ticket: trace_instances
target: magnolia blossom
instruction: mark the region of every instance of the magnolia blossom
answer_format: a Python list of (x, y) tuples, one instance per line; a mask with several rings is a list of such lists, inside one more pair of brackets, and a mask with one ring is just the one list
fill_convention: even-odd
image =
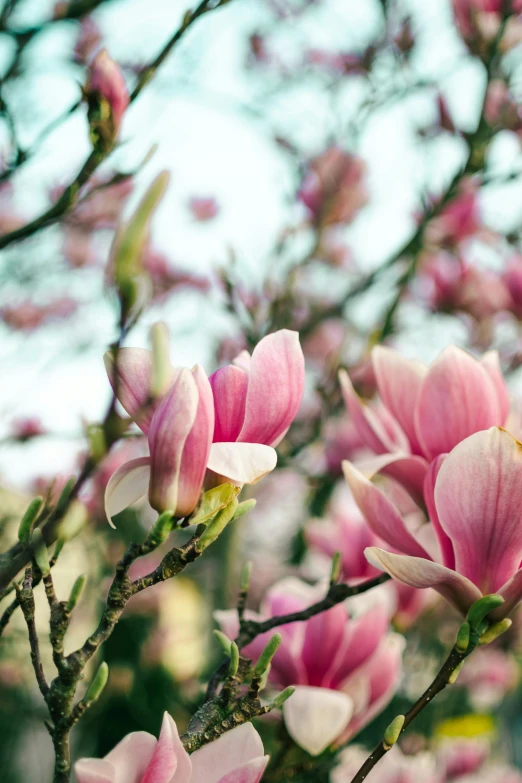
[(192, 370), (168, 367), (165, 393), (151, 405), (150, 394), (153, 363), (152, 352), (137, 348), (121, 349), (118, 356), (118, 376), (116, 380), (112, 355), (106, 354), (106, 364), (110, 380), (121, 404), (148, 438), (150, 456), (130, 461), (117, 470), (107, 485), (105, 500), (108, 519), (147, 493), (151, 506), (159, 512), (170, 509), (178, 516), (188, 516), (197, 505), (207, 469), (227, 481), (239, 485), (254, 483), (276, 466), (276, 454), (272, 446), (281, 440), (294, 417), (303, 394), (304, 364), (297, 334), (283, 330), (265, 338), (256, 347), (251, 358), (246, 353), (237, 360), (243, 367), (231, 365), (215, 372), (209, 381), (203, 369), (197, 364)]
[(441, 210), (439, 215), (431, 220), (426, 229), (424, 235), (427, 244), (452, 247), (475, 235), (482, 227), (479, 210), (477, 187), (473, 181), (464, 181), (459, 194)]
[(175, 722), (169, 714), (165, 712), (159, 739), (146, 732), (135, 732), (128, 735), (103, 759), (84, 758), (78, 761), (74, 767), (78, 783), (259, 783), (269, 758), (265, 755), (261, 738), (250, 723), (244, 724), (223, 735), (218, 739), (189, 755), (182, 745)]
[[(396, 690), (401, 672), (402, 637), (389, 633), (389, 604), (379, 596), (376, 603), (366, 603), (359, 617), (351, 617), (344, 605), (339, 605), (306, 621), (277, 627), (283, 640), (272, 662), (269, 681), (280, 686), (295, 686), (295, 691), (283, 707), (286, 728), (296, 743), (312, 755), (318, 755), (334, 741), (344, 742), (353, 736), (387, 705)], [(324, 586), (312, 587), (294, 578), (286, 578), (272, 587), (263, 601), (260, 614), (248, 613), (249, 618), (260, 619), (302, 610), (324, 596)], [(230, 638), (237, 636), (238, 624), (237, 613), (232, 610), (216, 612), (216, 618)], [(270, 632), (259, 636), (244, 649), (245, 654), (256, 659), (271, 636)], [(352, 611), (361, 604), (349, 602)]]
[[(496, 620), (507, 616), (522, 598), (522, 528), (519, 523), (522, 498), (522, 444), (500, 427), (494, 427), (478, 432), (466, 438), (447, 455), (442, 454), (433, 460), (427, 472), (424, 484), (424, 499), (431, 524), (427, 524), (421, 510), (403, 516), (389, 497), (360, 473), (351, 463), (344, 463), (345, 474), (356, 502), (373, 530), (392, 551), (374, 547), (367, 548), (366, 555), (371, 564), (386, 571), (397, 580), (416, 588), (433, 587), (461, 612), (466, 614), (472, 603), (485, 594), (498, 593), (506, 600), (491, 616)], [(452, 414), (446, 410), (446, 419)]]
[(478, 360), (459, 348), (450, 345), (429, 367), (419, 362), (406, 359), (391, 349), (377, 345), (372, 352), (372, 360), (380, 399), (386, 408), (387, 420), (378, 415), (357, 396), (347, 374), (342, 370), (340, 377), (343, 394), (348, 410), (361, 437), (377, 457), (357, 465), (365, 475), (370, 476), (379, 471), (402, 483), (418, 501), (422, 501), (424, 480), (431, 460), (449, 451), (467, 436), (495, 425), (505, 425), (509, 411), (509, 395), (501, 372), (497, 353), (491, 350)]
[(251, 356), (247, 351), (242, 351), (233, 363), (218, 370), (209, 378), (214, 397), (215, 413), (214, 443), (233, 442), (243, 443), (247, 442), (276, 446), (284, 437), (300, 406), (304, 390), (304, 359), (297, 332), (282, 329), (262, 339), (255, 348)]
[(368, 197), (365, 182), (365, 166), (361, 159), (333, 146), (311, 161), (298, 196), (308, 209), (315, 222), (323, 226), (335, 224), (346, 224), (351, 222), (362, 207), (367, 203)]
[(504, 282), (508, 289), (511, 296), (512, 304), (512, 310), (518, 318), (522, 318), (522, 256), (516, 255), (507, 263), (503, 278)]
[(118, 64), (112, 60), (105, 49), (97, 53), (90, 66), (88, 80), (85, 90), (87, 95), (94, 95), (100, 100), (106, 101), (110, 108), (111, 118), (111, 126), (107, 132), (113, 139), (118, 135), (123, 115), (129, 104), (129, 96), (123, 74)]
[(188, 201), (188, 207), (194, 218), (200, 222), (206, 222), (215, 218), (219, 213), (219, 205), (217, 201), (214, 197), (194, 196)]
[(492, 709), (500, 703), (507, 693), (515, 689), (518, 684), (520, 677), (519, 667), (515, 658), (512, 654), (501, 649), (489, 645), (478, 649), (470, 659), (459, 678), (459, 685), (464, 686), (468, 689), (468, 698), (477, 711), (487, 711)]

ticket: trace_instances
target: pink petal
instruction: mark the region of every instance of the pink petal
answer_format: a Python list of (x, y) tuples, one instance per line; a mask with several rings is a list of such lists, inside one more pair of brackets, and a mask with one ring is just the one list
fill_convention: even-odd
[(455, 570), (455, 556), (452, 541), (441, 526), (436, 508), (434, 495), (436, 480), (441, 467), (447, 455), (439, 455), (431, 464), (426, 475), (424, 490), (425, 501), (428, 515), (436, 535), (439, 546), (440, 554), (440, 559), (443, 565), (451, 569)]
[(498, 351), (492, 350), (485, 353), (481, 358), (480, 362), (488, 374), (494, 385), (497, 393), (501, 417), (499, 423), (503, 425), (506, 421), (510, 411), (510, 399), (508, 390), (501, 369)]
[(301, 653), (301, 659), (306, 669), (308, 684), (314, 686), (324, 686), (326, 677), (331, 667), (336, 654), (343, 640), (345, 627), (350, 622), (344, 606), (338, 605), (328, 611), (315, 616), (310, 619), (305, 623), (304, 636), (304, 641)]
[(317, 756), (333, 743), (346, 727), (353, 713), (353, 702), (351, 698), (343, 693), (325, 688), (321, 688), (305, 686), (297, 686), (295, 692), (283, 705), (283, 713), (286, 727), (292, 739), (312, 756)]
[[(152, 373), (152, 351), (140, 348), (121, 348), (118, 352), (118, 380), (117, 389), (119, 401), (130, 417), (134, 419), (143, 432), (147, 433), (154, 410), (154, 405), (146, 405), (150, 398), (150, 388)], [(115, 391), (114, 360), (112, 354), (108, 351), (103, 358), (111, 386)], [(172, 377), (175, 370), (171, 369)]]
[(463, 614), (466, 614), (472, 603), (483, 595), (470, 580), (450, 569), (426, 559), (417, 557), (393, 554), (376, 547), (370, 547), (365, 551), (368, 561), (377, 568), (385, 571), (400, 582), (415, 588), (422, 589), (432, 587), (436, 590)]
[(251, 484), (255, 483), (268, 473), (274, 469), (277, 463), (277, 454), (273, 448), (259, 443), (212, 443), (207, 464), (208, 469), (229, 480), (236, 485)]
[(487, 593), (495, 592), (517, 572), (522, 558), (522, 527), (520, 523), (522, 503), (522, 445), (511, 435), (501, 428), (495, 427), (488, 430), (474, 434), (455, 447), (446, 458), (439, 472), (435, 488), (435, 502), (441, 525), (452, 541), (456, 560), (456, 569)]
[(213, 442), (232, 442), (237, 440), (244, 422), (247, 391), (248, 385), (248, 374), (243, 370), (233, 365), (229, 365), (216, 371), (209, 379), (212, 389), (215, 408), (215, 427), (213, 437)]
[(268, 755), (260, 758), (254, 759), (222, 777), (217, 783), (259, 783), (264, 773), (270, 757)]
[(105, 494), (105, 512), (110, 525), (114, 528), (112, 517), (116, 515), (147, 494), (150, 478), (150, 457), (144, 457), (129, 461), (118, 468), (111, 477), (106, 487)]
[(505, 602), (497, 609), (491, 613), (491, 619), (495, 622), (508, 616), (515, 607), (519, 604), (522, 599), (522, 570), (518, 570), (510, 580), (500, 588), (497, 592), (503, 597)]
[(200, 365), (196, 365), (192, 372), (198, 390), (198, 405), (194, 423), (185, 442), (179, 475), (178, 484), (177, 510), (179, 516), (189, 515), (195, 508), (199, 500), (204, 479), (214, 430), (214, 404), (211, 386), (205, 373)]
[[(251, 723), (245, 723), (224, 734), (216, 740), (195, 751), (191, 756), (192, 768), (192, 776), (189, 783), (219, 783), (223, 780), (228, 780), (227, 776), (252, 761), (259, 762), (265, 761), (264, 750), (262, 741), (258, 733)], [(231, 778), (231, 783), (235, 779)], [(266, 761), (262, 768), (266, 765)]]
[(408, 529), (403, 518), (396, 507), (380, 489), (369, 481), (348, 461), (343, 461), (342, 465), (345, 477), (353, 494), (354, 499), (373, 532), (395, 549), (404, 553), (421, 557), (428, 557), (427, 553)]
[(366, 478), (371, 479), (375, 474), (380, 473), (394, 479), (406, 489), (417, 504), (422, 506), (424, 501), (423, 490), (428, 463), (423, 457), (396, 452), (376, 456), (356, 463), (357, 468)]
[[(116, 772), (113, 764), (103, 759), (85, 758), (75, 763), (74, 770), (78, 783), (115, 783), (115, 779)], [(134, 783), (135, 780), (130, 779), (128, 783)]]
[(250, 371), (252, 358), (250, 354), (247, 350), (242, 350), (232, 361), (233, 365), (243, 370), (248, 373)]
[[(396, 436), (392, 436), (379, 416), (357, 395), (349, 377), (345, 370), (339, 370), (339, 379), (345, 404), (359, 436), (365, 445), (378, 455), (396, 451), (400, 444), (399, 426), (396, 422)], [(402, 445), (407, 451), (408, 447), (406, 436), (402, 433)]]
[(405, 644), (404, 637), (397, 634), (389, 634), (380, 644), (376, 652), (369, 661), (363, 672), (357, 673), (346, 690), (349, 696), (351, 687), (357, 688), (357, 679), (365, 680), (368, 691), (367, 702), (362, 709), (357, 711), (350, 722), (346, 730), (338, 740), (339, 744), (343, 744), (353, 737), (388, 705), (398, 688), (402, 672), (402, 656)]
[(388, 630), (390, 625), (390, 610), (385, 604), (377, 604), (351, 623), (350, 633), (347, 637), (347, 643), (340, 648), (332, 664), (331, 679), (327, 684), (338, 689), (344, 681), (355, 672), (367, 660), (371, 657)]
[(146, 732), (134, 732), (126, 736), (105, 758), (104, 761), (112, 764), (115, 770), (115, 775), (113, 783), (140, 783), (154, 752), (157, 743), (156, 738)]
[(176, 725), (171, 716), (165, 712), (160, 735), (153, 754), (140, 783), (191, 783), (191, 759), (181, 743)]
[(250, 365), (244, 424), (238, 439), (243, 442), (258, 443), (273, 445), (294, 420), (302, 400), (304, 389), (304, 357), (300, 346), (298, 333), (284, 329), (267, 336), (260, 341), (253, 352)]
[(449, 346), (430, 367), (420, 393), (416, 414), (416, 432), (425, 454), (430, 460), (442, 453), (448, 452), (463, 439), (476, 432), (501, 423), (501, 415), (496, 387), (483, 366), (470, 355), (455, 346)]
[(381, 346), (376, 346), (372, 351), (372, 362), (376, 377), (379, 395), (384, 404), (401, 426), (410, 442), (414, 454), (423, 454), (416, 435), (414, 414), (422, 385), (427, 372), (427, 367), (419, 362), (406, 359), (394, 350)]
[(178, 484), (185, 444), (196, 418), (199, 401), (198, 387), (192, 373), (187, 369), (176, 370), (175, 379), (173, 385), (156, 410), (150, 423), (149, 434), (149, 444), (151, 455), (151, 479), (149, 493), (150, 504), (160, 513), (165, 510), (173, 510), (178, 517), (191, 512), (186, 509), (178, 509)]

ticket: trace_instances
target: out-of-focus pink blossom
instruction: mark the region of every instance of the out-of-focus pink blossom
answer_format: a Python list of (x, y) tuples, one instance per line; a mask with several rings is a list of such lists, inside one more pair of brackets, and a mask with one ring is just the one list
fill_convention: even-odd
[(315, 223), (322, 226), (350, 223), (368, 200), (368, 195), (365, 182), (365, 165), (361, 159), (333, 145), (311, 161), (299, 192), (299, 197), (308, 209)]
[(40, 436), (46, 433), (46, 429), (42, 423), (39, 417), (35, 416), (22, 418), (17, 418), (12, 421), (10, 430), (12, 437), (21, 441), (25, 441), (35, 437)]
[(216, 199), (212, 197), (195, 196), (190, 199), (188, 203), (188, 207), (193, 217), (199, 222), (207, 222), (213, 220), (219, 213), (219, 205)]
[(109, 119), (105, 116), (103, 111), (99, 112), (95, 109), (96, 114), (100, 113), (101, 117), (95, 116), (91, 117), (91, 124), (102, 141), (112, 143), (118, 135), (124, 114), (129, 104), (129, 96), (124, 76), (118, 64), (110, 58), (106, 50), (101, 50), (96, 55), (90, 65), (88, 79), (85, 89), (89, 102), (89, 106), (95, 106), (96, 102), (101, 104), (105, 103), (109, 107), (110, 113)]
[[(312, 755), (319, 754), (334, 741), (344, 742), (355, 734), (386, 706), (397, 688), (400, 675), (403, 638), (389, 632), (389, 607), (385, 601), (372, 605), (358, 617), (350, 617), (345, 606), (339, 605), (307, 621), (278, 627), (283, 640), (272, 662), (269, 680), (279, 686), (296, 685), (296, 691), (284, 705), (285, 724), (292, 738)], [(296, 579), (287, 578), (270, 589), (262, 604), (259, 616), (251, 612), (250, 617), (265, 618), (302, 610), (324, 595), (324, 586), (312, 587)], [(216, 618), (230, 638), (235, 638), (238, 628), (237, 612), (233, 611), (216, 612)], [(257, 658), (270, 637), (269, 633), (259, 636), (243, 650), (250, 657)]]
[(275, 446), (281, 441), (295, 417), (303, 397), (305, 376), (303, 353), (300, 346), (298, 333), (290, 330), (280, 330), (263, 338), (254, 349), (252, 356), (245, 350), (230, 364), (216, 371), (209, 379), (214, 396), (215, 416), (214, 443), (227, 442), (250, 442)]
[(331, 318), (323, 321), (307, 336), (303, 343), (303, 350), (306, 358), (309, 359), (319, 367), (325, 367), (334, 360), (338, 366), (341, 352), (345, 344), (347, 337), (347, 330), (346, 323), (341, 319), (335, 319)]
[(83, 64), (87, 63), (100, 44), (102, 39), (101, 31), (97, 24), (90, 15), (81, 20), (77, 37), (74, 48), (74, 58), (76, 62)]
[(518, 665), (512, 654), (498, 648), (489, 647), (479, 648), (470, 660), (461, 680), (459, 677), (459, 684), (467, 687), (470, 700), (476, 710), (490, 710), (496, 707), (507, 693), (515, 689), (520, 678)]
[(98, 259), (93, 246), (91, 231), (86, 231), (79, 227), (72, 225), (69, 226), (65, 225), (63, 235), (63, 241), (62, 250), (64, 258), (70, 268), (77, 269), (95, 265)]
[(372, 578), (378, 575), (378, 570), (371, 566), (366, 559), (364, 552), (366, 547), (376, 545), (380, 541), (370, 529), (352, 497), (347, 486), (340, 484), (336, 490), (329, 507), (329, 514), (327, 520), (314, 520), (308, 523), (305, 529), (305, 537), (308, 545), (331, 558), (337, 552), (341, 553), (342, 574), (341, 579), (346, 582), (356, 582)]
[(495, 620), (507, 617), (522, 599), (522, 531), (516, 523), (522, 498), (522, 446), (514, 437), (500, 427), (493, 427), (474, 434), (459, 443), (448, 455), (442, 454), (431, 463), (424, 482), (424, 500), (431, 524), (427, 523), (421, 511), (404, 516), (385, 493), (366, 478), (349, 462), (344, 463), (345, 474), (356, 502), (376, 535), (386, 542), (391, 552), (372, 546), (365, 552), (371, 564), (387, 572), (399, 581), (416, 588), (432, 587), (464, 614), (474, 602), (484, 594), (499, 593), (505, 600), (492, 616)]
[(485, 270), (444, 253), (440, 252), (425, 259), (421, 268), (420, 284), (426, 287), (426, 297), (432, 309), (438, 311), (467, 313), (479, 322), (509, 309), (512, 302), (508, 287), (502, 277), (489, 270)]
[(175, 722), (169, 714), (165, 712), (159, 739), (146, 732), (135, 732), (128, 735), (103, 759), (80, 759), (74, 767), (78, 783), (259, 783), (269, 759), (265, 756), (261, 738), (249, 722), (223, 734), (220, 738), (189, 755), (182, 745)]
[[(93, 179), (89, 191), (83, 195), (72, 212), (67, 218), (67, 223), (78, 224), (85, 229), (114, 229), (125, 204), (134, 187), (132, 179), (130, 177), (110, 185), (110, 179)], [(55, 189), (54, 195), (59, 196), (60, 189)]]
[(324, 427), (322, 435), (327, 472), (335, 475), (342, 475), (342, 461), (346, 459), (354, 460), (368, 452), (368, 448), (352, 418), (345, 417), (328, 419)]
[(364, 56), (358, 54), (338, 52), (336, 53), (314, 48), (315, 49), (308, 49), (304, 54), (305, 62), (314, 65), (326, 68), (336, 73), (355, 74), (361, 74), (365, 73), (367, 65), (364, 60)]
[(522, 316), (522, 256), (516, 255), (510, 259), (506, 267), (503, 277), (504, 282), (508, 289), (511, 297), (513, 311), (520, 319)]
[(519, 132), (522, 127), (522, 121), (517, 103), (515, 99), (510, 92), (508, 86), (504, 80), (500, 79), (494, 79), (489, 84), (487, 90), (484, 109), (484, 116), (489, 125), (493, 128), (498, 129), (505, 129)]
[(159, 299), (176, 289), (183, 288), (189, 288), (206, 293), (210, 287), (210, 280), (182, 270), (172, 265), (166, 255), (153, 249), (147, 249), (143, 258), (143, 268), (148, 274), (151, 280), (153, 288), (153, 299)]
[[(371, 772), (371, 783), (444, 783), (444, 779), (437, 767), (436, 760), (432, 753), (422, 752), (414, 756), (408, 756), (402, 753), (398, 746), (394, 746)], [(333, 770), (330, 777), (331, 783), (349, 783), (369, 756), (368, 751), (357, 745), (351, 745), (339, 755), (338, 765)]]
[(61, 320), (69, 317), (77, 310), (77, 302), (69, 297), (63, 297), (44, 305), (39, 305), (29, 300), (16, 305), (10, 305), (0, 308), (0, 317), (9, 328), (16, 330), (29, 332), (55, 320)]
[(441, 772), (444, 776), (444, 780), (452, 780), (478, 772), (490, 755), (490, 747), (488, 742), (475, 739), (451, 739), (443, 742), (437, 750), (437, 765)]
[(477, 234), (482, 227), (477, 196), (477, 188), (474, 182), (467, 181), (462, 184), (460, 193), (442, 209), (439, 215), (431, 220), (425, 229), (424, 236), (425, 240), (428, 245), (444, 246), (453, 248), (465, 240)]

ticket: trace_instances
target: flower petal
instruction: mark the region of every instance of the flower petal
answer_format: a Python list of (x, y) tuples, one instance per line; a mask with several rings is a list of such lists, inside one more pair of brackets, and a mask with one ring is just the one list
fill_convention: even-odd
[(270, 757), (267, 755), (262, 757), (254, 759), (239, 767), (233, 770), (220, 779), (217, 783), (259, 783), (264, 773)]
[(515, 607), (519, 604), (522, 599), (522, 569), (516, 572), (512, 578), (497, 591), (504, 599), (504, 603), (491, 613), (491, 619), (495, 622), (508, 616)]
[(214, 429), (214, 403), (211, 386), (203, 369), (200, 365), (196, 365), (192, 372), (198, 391), (198, 405), (193, 425), (184, 445), (178, 481), (177, 511), (179, 516), (187, 516), (193, 511), (199, 500), (211, 446)]
[(427, 372), (427, 367), (421, 363), (402, 357), (398, 352), (383, 346), (376, 346), (372, 351), (372, 363), (376, 377), (379, 395), (384, 404), (401, 426), (409, 440), (414, 454), (422, 454), (422, 450), (418, 442), (415, 427), (414, 414), (423, 382)]
[(448, 452), (460, 442), (473, 433), (503, 423), (495, 384), (482, 365), (470, 355), (455, 346), (451, 346), (445, 349), (429, 369), (421, 390), (416, 411), (416, 428), (418, 439), (426, 455), (430, 460), (442, 453)]
[(452, 541), (442, 527), (436, 510), (434, 494), (437, 477), (441, 467), (447, 455), (439, 455), (431, 464), (426, 475), (424, 486), (424, 496), (429, 518), (436, 536), (439, 546), (440, 556), (434, 559), (440, 559), (443, 565), (454, 570), (455, 568), (455, 555)]
[(474, 434), (455, 447), (445, 460), (439, 472), (435, 488), (435, 502), (441, 526), (452, 540), (456, 558), (456, 570), (478, 585), (486, 593), (495, 592), (517, 572), (522, 558), (522, 530), (521, 519), (522, 497), (522, 445), (509, 433), (497, 426), (488, 430)]
[(356, 467), (366, 478), (371, 479), (375, 474), (380, 473), (394, 479), (406, 489), (417, 504), (423, 505), (424, 501), (423, 493), (424, 481), (428, 465), (427, 461), (423, 457), (397, 452), (382, 455), (356, 462)]
[(356, 502), (373, 532), (395, 549), (410, 555), (421, 557), (429, 557), (426, 551), (408, 529), (404, 520), (396, 507), (380, 489), (368, 480), (349, 461), (343, 461), (342, 465), (344, 474)]
[(151, 455), (151, 476), (149, 498), (151, 504), (159, 513), (171, 509), (179, 516), (191, 512), (186, 509), (178, 509), (178, 484), (185, 444), (195, 421), (199, 400), (198, 387), (191, 371), (185, 368), (176, 371), (173, 385), (156, 410), (150, 423), (149, 434), (149, 444)]
[(240, 442), (258, 443), (273, 445), (290, 425), (297, 414), (303, 396), (305, 375), (304, 368), (304, 359), (297, 332), (284, 329), (263, 338), (254, 349), (250, 364), (244, 423), (239, 438)]
[(393, 554), (376, 547), (370, 547), (365, 550), (366, 557), (372, 565), (389, 573), (392, 577), (409, 586), (421, 589), (432, 587), (436, 590), (463, 614), (465, 614), (473, 602), (481, 597), (482, 593), (478, 589), (470, 580), (446, 567), (423, 558)]
[[(264, 750), (261, 738), (251, 723), (245, 723), (224, 734), (216, 740), (195, 751), (191, 756), (192, 768), (192, 776), (189, 783), (219, 783), (223, 780), (228, 780), (227, 776), (252, 761), (264, 761)], [(262, 767), (263, 771), (266, 764), (266, 760)], [(229, 783), (235, 780), (232, 776)], [(237, 779), (241, 782), (241, 776)], [(250, 780), (246, 776), (245, 781)]]
[[(348, 412), (359, 435), (365, 445), (378, 455), (397, 451), (400, 444), (389, 433), (377, 415), (357, 394), (346, 371), (339, 370), (339, 379), (343, 396)], [(402, 433), (403, 447), (408, 448), (407, 439)], [(399, 425), (397, 424), (397, 436), (399, 436)]]
[(133, 732), (127, 736), (111, 750), (104, 760), (114, 766), (115, 772), (114, 783), (140, 783), (154, 752), (157, 742), (156, 738), (146, 732)]
[[(74, 770), (78, 783), (115, 783), (116, 779), (115, 777), (116, 773), (114, 765), (104, 759), (84, 758), (75, 763)], [(132, 777), (128, 783), (134, 783)]]
[(150, 457), (144, 457), (129, 461), (118, 468), (108, 481), (105, 491), (105, 512), (110, 525), (115, 528), (111, 518), (119, 513), (147, 494), (150, 478)]
[[(154, 410), (155, 404), (146, 405), (150, 398), (150, 389), (152, 374), (153, 356), (151, 351), (140, 348), (121, 348), (118, 352), (117, 366), (118, 370), (118, 381), (116, 385), (113, 356), (109, 351), (105, 354), (104, 361), (110, 383), (113, 389), (117, 391), (118, 400), (129, 415), (136, 422), (143, 432), (147, 433)], [(173, 379), (174, 371), (171, 367), (169, 371)]]
[(508, 390), (501, 369), (498, 351), (494, 350), (490, 350), (483, 355), (480, 362), (488, 374), (494, 385), (496, 390), (501, 414), (500, 424), (505, 424), (510, 411), (510, 399)]
[(211, 447), (207, 467), (219, 475), (223, 476), (235, 484), (239, 485), (256, 483), (265, 475), (274, 469), (277, 463), (277, 454), (273, 448), (259, 443), (213, 443)]
[(161, 732), (155, 747), (154, 752), (140, 783), (190, 783), (191, 777), (191, 761), (180, 740), (176, 724), (170, 715), (166, 711), (163, 718)]
[(297, 686), (294, 693), (283, 705), (283, 713), (286, 727), (292, 739), (312, 756), (316, 756), (323, 752), (344, 730), (352, 717), (354, 705), (352, 699), (343, 693), (325, 688), (321, 688), (305, 686)]
[(211, 375), (209, 379), (213, 394), (215, 410), (215, 427), (213, 435), (213, 442), (232, 442), (237, 440), (241, 431), (244, 422), (246, 401), (248, 385), (248, 374), (242, 369), (233, 365), (228, 365), (218, 370)]

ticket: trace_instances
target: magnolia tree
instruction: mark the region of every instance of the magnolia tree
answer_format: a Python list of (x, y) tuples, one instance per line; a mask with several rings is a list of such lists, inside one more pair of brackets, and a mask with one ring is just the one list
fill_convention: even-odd
[[(22, 0), (6, 0), (0, 13), (2, 156), (0, 166), (1, 329), (6, 348), (0, 538), (0, 766), (4, 783), (253, 783), (291, 780), (299, 783), (522, 782), (518, 688), (522, 589), (522, 429), (517, 391), (522, 297), (520, 106), (522, 3), (512, 0), (328, 2), (324, 0), (204, 0), (192, 8), (102, 0), (63, 0), (44, 10)], [(222, 154), (199, 160), (201, 116), (210, 145), (214, 115), (190, 113), (208, 103), (208, 84), (225, 119)], [(191, 172), (222, 165), (242, 196), (234, 204), (190, 180)], [(182, 207), (170, 201), (183, 176), (167, 153), (180, 144), (191, 159)], [(266, 191), (251, 173), (268, 147), (280, 174)], [(39, 360), (54, 345), (70, 381), (44, 385), (54, 362)], [(174, 261), (161, 243), (172, 223), (187, 259)], [(244, 164), (237, 158), (244, 119), (257, 127)], [(216, 91), (224, 61), (232, 59), (229, 101)], [(182, 93), (164, 144), (157, 120)], [(11, 386), (34, 390), (32, 409), (12, 398)], [(77, 431), (66, 434), (62, 421), (75, 406)], [(108, 407), (87, 414), (99, 387)], [(231, 227), (246, 220), (249, 245)], [(280, 205), (273, 225), (265, 217), (274, 198)], [(70, 379), (79, 371), (86, 382), (71, 388)], [(198, 267), (194, 252), (209, 258)]]

